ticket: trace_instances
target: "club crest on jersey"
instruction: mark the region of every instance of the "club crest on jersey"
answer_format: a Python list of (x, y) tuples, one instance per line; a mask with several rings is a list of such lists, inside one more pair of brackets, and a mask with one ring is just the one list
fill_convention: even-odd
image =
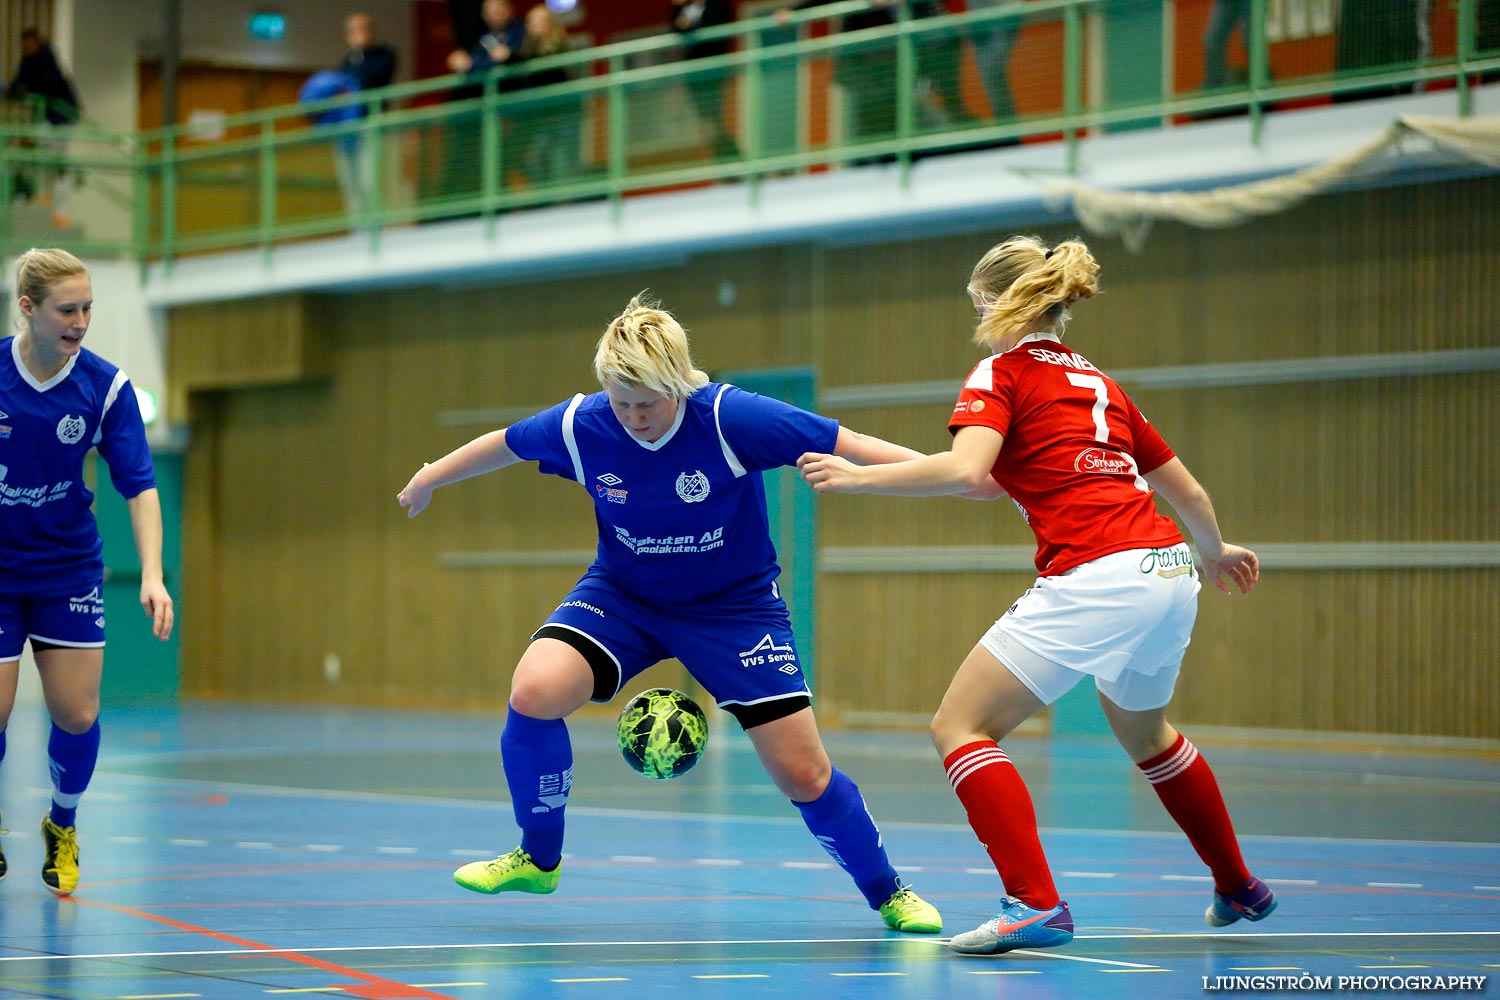
[(86, 427), (83, 416), (70, 416), (65, 414), (59, 422), (56, 429), (57, 437), (62, 443), (70, 445), (78, 443), (83, 437)]
[(708, 478), (700, 469), (690, 473), (686, 472), (679, 475), (675, 484), (676, 493), (680, 499), (686, 503), (698, 503), (708, 498), (710, 491), (710, 483)]

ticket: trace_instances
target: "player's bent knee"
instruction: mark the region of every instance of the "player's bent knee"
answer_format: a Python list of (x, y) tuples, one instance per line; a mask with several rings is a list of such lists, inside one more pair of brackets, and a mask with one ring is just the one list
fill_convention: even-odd
[(512, 682), (509, 704), (515, 711), (534, 719), (545, 720), (562, 718), (569, 715), (588, 701), (588, 692), (576, 690), (579, 685), (570, 683), (568, 679), (518, 671)]
[(832, 776), (832, 765), (826, 761), (776, 761), (767, 765), (768, 772), (779, 790), (789, 798), (798, 802), (810, 802), (819, 798), (827, 788)]
[(67, 706), (51, 713), (51, 720), (59, 728), (72, 735), (80, 735), (89, 731), (98, 719), (99, 711), (98, 703), (94, 702), (91, 706)]

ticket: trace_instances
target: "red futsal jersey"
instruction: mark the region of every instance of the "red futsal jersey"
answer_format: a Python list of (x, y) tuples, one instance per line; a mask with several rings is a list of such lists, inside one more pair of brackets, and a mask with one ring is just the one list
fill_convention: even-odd
[(1103, 555), (1128, 549), (1165, 547), (1184, 541), (1175, 523), (1156, 509), (1154, 494), (1142, 476), (1169, 461), (1175, 454), (1116, 383), (1085, 358), (1048, 335), (1033, 335), (1005, 353), (982, 360), (961, 389), (950, 423), (950, 433), (968, 425), (994, 428), (1005, 438), (992, 474), (1024, 514), (1039, 543), (1035, 563), (1040, 576), (1055, 576)]

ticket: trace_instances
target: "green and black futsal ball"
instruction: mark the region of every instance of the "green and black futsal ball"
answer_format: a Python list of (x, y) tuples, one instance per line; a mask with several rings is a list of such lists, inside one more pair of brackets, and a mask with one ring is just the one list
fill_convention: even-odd
[(684, 693), (668, 688), (653, 688), (641, 692), (626, 703), (619, 718), (617, 736), (622, 756), (633, 769), (647, 778), (661, 780), (678, 777), (695, 766), (705, 747), (708, 733), (706, 716), (700, 707)]

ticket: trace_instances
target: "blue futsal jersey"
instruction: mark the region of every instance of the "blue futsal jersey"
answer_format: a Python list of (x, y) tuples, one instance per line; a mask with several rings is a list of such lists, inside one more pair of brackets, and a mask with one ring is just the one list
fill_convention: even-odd
[(102, 543), (91, 507), (94, 495), (83, 483), (84, 458), (95, 446), (107, 464), (116, 489), (127, 499), (155, 486), (154, 469), (133, 387), (122, 371), (85, 348), (45, 383), (37, 381), (21, 362), (18, 337), (0, 339), (0, 594), (59, 594), (96, 585), (102, 577)]
[(520, 459), (540, 462), (540, 471), (584, 484), (593, 498), (599, 535), (597, 557), (589, 572), (602, 572), (646, 604), (737, 607), (774, 601), (774, 583), (780, 571), (770, 533), (761, 471), (793, 465), (804, 451), (833, 452), (839, 422), (730, 385), (710, 383), (680, 403), (675, 424), (657, 441), (649, 444), (630, 435), (620, 424), (605, 393), (582, 394), (507, 428), (506, 444)]

